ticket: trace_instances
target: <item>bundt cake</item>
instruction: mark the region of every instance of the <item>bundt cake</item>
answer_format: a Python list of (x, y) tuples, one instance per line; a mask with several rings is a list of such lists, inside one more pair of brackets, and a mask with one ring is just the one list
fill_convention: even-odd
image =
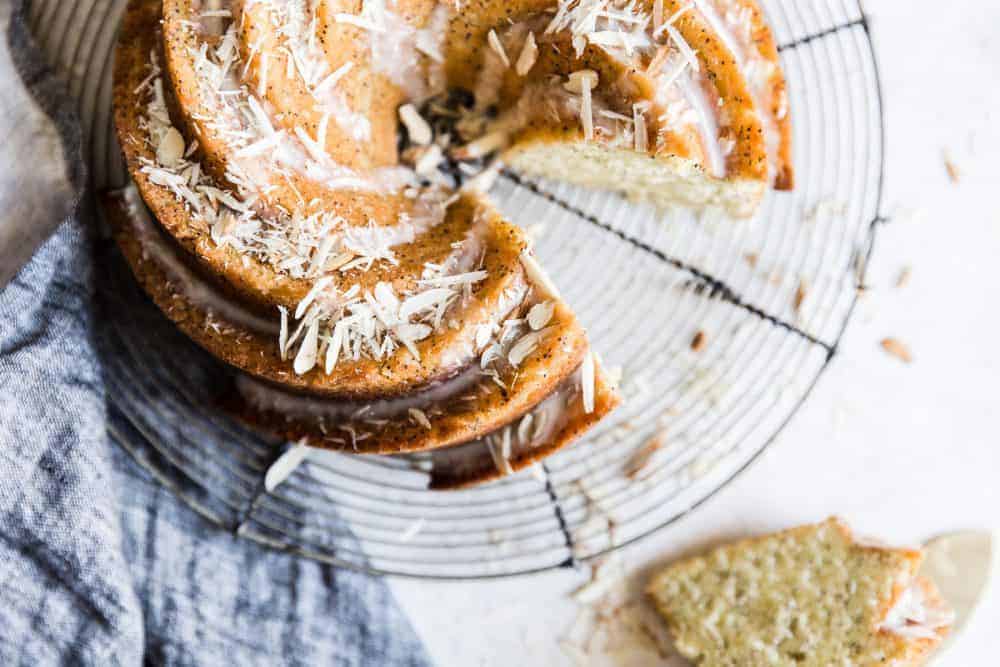
[[(114, 67), (115, 122), (133, 185), (108, 196), (109, 219), (127, 261), (154, 302), (198, 344), (241, 371), (228, 409), (259, 428), (320, 447), (363, 453), (433, 452), (432, 487), (463, 486), (516, 471), (567, 444), (616, 406), (620, 399), (576, 319), (535, 259), (526, 233), (501, 217), (484, 193), (501, 162), (527, 173), (618, 191), (657, 206), (716, 206), (736, 216), (751, 215), (767, 187), (791, 188), (787, 101), (773, 40), (753, 0), (706, 0), (685, 4), (668, 0), (236, 0), (129, 0)], [(489, 165), (472, 179), (455, 164)]]

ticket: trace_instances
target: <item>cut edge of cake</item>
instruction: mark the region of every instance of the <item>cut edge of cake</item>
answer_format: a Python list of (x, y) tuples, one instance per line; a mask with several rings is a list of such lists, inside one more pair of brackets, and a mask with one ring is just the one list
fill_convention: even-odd
[(855, 538), (844, 521), (834, 517), (823, 522), (734, 542), (673, 564), (653, 578), (646, 590), (673, 634), (677, 650), (700, 666), (713, 667), (776, 664), (820, 665), (894, 665), (906, 667), (919, 665), (948, 633), (953, 616), (932, 582), (916, 575), (923, 555), (920, 550), (888, 547)]

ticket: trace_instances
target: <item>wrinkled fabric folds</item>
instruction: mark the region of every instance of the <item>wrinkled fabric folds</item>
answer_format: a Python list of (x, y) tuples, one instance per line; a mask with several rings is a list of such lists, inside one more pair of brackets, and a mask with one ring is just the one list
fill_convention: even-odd
[[(56, 76), (42, 66), (25, 28), (20, 3), (0, 0), (0, 91), (0, 278), (14, 276), (0, 292), (0, 665), (281, 665), (427, 665), (426, 655), (383, 580), (272, 551), (210, 525), (149, 476), (108, 434), (109, 420), (122, 419), (109, 405), (103, 370), (108, 350), (98, 353), (94, 335), (100, 316), (94, 306), (94, 241), (89, 215), (74, 213), (84, 181), (78, 124)], [(18, 272), (22, 260), (55, 227), (59, 228)]]

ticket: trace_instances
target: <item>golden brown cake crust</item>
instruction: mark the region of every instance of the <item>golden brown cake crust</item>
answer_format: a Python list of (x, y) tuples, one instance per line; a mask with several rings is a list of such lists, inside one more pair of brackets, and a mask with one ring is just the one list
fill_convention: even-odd
[[(552, 392), (580, 363), (588, 347), (582, 330), (566, 307), (558, 306), (553, 320), (563, 322), (558, 335), (544, 339), (520, 369), (523, 380), (516, 392), (508, 393), (487, 381), (482, 381), (483, 397), (475, 402), (475, 412), (450, 410), (439, 418), (432, 418), (433, 428), (428, 429), (408, 419), (398, 419), (382, 428), (371, 429), (371, 437), (352, 442), (343, 432), (324, 434), (312, 423), (257, 409), (235, 396), (229, 408), (245, 419), (270, 432), (279, 433), (289, 439), (307, 438), (315, 446), (370, 453), (394, 453), (423, 450), (463, 443), (491, 432), (526, 413)], [(190, 302), (177, 288), (173, 279), (143, 247), (130, 225), (131, 221), (120, 196), (108, 195), (104, 207), (117, 241), (140, 284), (158, 306), (186, 335), (215, 356), (244, 371), (263, 378), (276, 378), (287, 392), (300, 377), (287, 370), (287, 362), (280, 360), (272, 336), (237, 327), (210, 315)], [(350, 400), (363, 401), (386, 397), (361, 394)]]
[(729, 0), (750, 13), (752, 28), (752, 39), (759, 54), (775, 66), (769, 79), (772, 104), (771, 108), (761, 112), (771, 114), (777, 125), (780, 138), (778, 153), (776, 157), (776, 172), (774, 176), (774, 186), (776, 190), (787, 191), (793, 190), (795, 181), (792, 157), (792, 130), (791, 115), (788, 109), (788, 97), (787, 84), (776, 43), (773, 33), (757, 0)]
[(129, 0), (116, 46), (113, 79), (113, 108), (116, 130), (128, 170), (146, 203), (164, 229), (175, 238), (180, 246), (202, 265), (203, 271), (219, 276), (232, 285), (235, 290), (264, 307), (295, 303), (308, 292), (310, 285), (304, 280), (279, 279), (273, 268), (253, 258), (244, 259), (233, 247), (213, 244), (203, 224), (199, 229), (183, 203), (168, 189), (155, 185), (141, 169), (143, 159), (155, 162), (155, 152), (148, 142), (141, 124), (146, 105), (138, 98), (140, 86), (148, 75), (151, 53), (162, 53), (159, 39), (162, 4), (159, 0)]
[[(520, 471), (546, 459), (558, 451), (570, 445), (617, 407), (621, 402), (621, 396), (607, 380), (602, 369), (598, 368), (598, 377), (595, 390), (595, 404), (593, 412), (585, 413), (577, 407), (557, 435), (538, 446), (530, 448), (511, 457), (508, 462), (513, 472)], [(468, 487), (502, 478), (504, 474), (490, 459), (488, 453), (484, 451), (483, 464), (471, 470), (458, 470), (446, 467), (436, 467), (431, 470), (430, 488), (436, 490), (452, 490)]]
[[(272, 267), (235, 251), (230, 245), (216, 245), (172, 191), (153, 182), (141, 168), (143, 160), (156, 160), (141, 123), (141, 105), (134, 104), (135, 91), (148, 76), (149, 51), (155, 48), (160, 3), (156, 0), (131, 0), (117, 50), (115, 70), (115, 110), (117, 127), (129, 169), (143, 198), (162, 228), (173, 237), (187, 262), (205, 279), (223, 286), (226, 295), (246, 301), (264, 318), (273, 318), (277, 326), (279, 303), (292, 311), (312, 285), (308, 280), (296, 280), (276, 273)], [(403, 394), (441, 377), (440, 361), (470, 333), (463, 330), (446, 330), (415, 344), (421, 358), (398, 354), (383, 360), (364, 359), (339, 364), (328, 373), (320, 365), (301, 375), (290, 372), (291, 361), (279, 358), (274, 340), (265, 342), (266, 336), (254, 335), (252, 352), (225, 342), (207, 340), (206, 347), (229, 363), (249, 373), (297, 390), (349, 398)], [(335, 280), (354, 283), (368, 290), (378, 281), (413, 284), (426, 262), (437, 261), (451, 251), (453, 241), (481, 226), (484, 249), (482, 261), (489, 278), (471, 288), (474, 298), (463, 316), (473, 322), (496, 310), (513, 284), (523, 279), (520, 255), (528, 243), (520, 229), (502, 220), (497, 212), (483, 199), (469, 193), (449, 207), (444, 221), (419, 238), (420, 242), (398, 248), (396, 265), (363, 273), (351, 272), (345, 278), (335, 275)], [(552, 387), (555, 380), (578, 363), (578, 359), (564, 365), (555, 364), (537, 382), (539, 387)], [(582, 348), (583, 332), (571, 317), (567, 319), (566, 339), (579, 339), (573, 349)]]
[[(293, 306), (310, 288), (309, 282), (277, 274), (270, 266), (250, 257), (241, 257), (230, 247), (215, 245), (170, 191), (151, 186), (146, 175), (139, 172), (138, 158), (154, 159), (153, 152), (137, 130), (143, 109), (135, 103), (135, 91), (146, 76), (150, 51), (161, 51), (168, 64), (181, 62), (190, 47), (178, 28), (167, 37), (165, 51), (160, 48), (159, 16), (167, 10), (167, 27), (182, 24), (191, 0), (168, 0), (163, 10), (159, 0), (130, 0), (116, 56), (114, 94), (116, 124), (129, 168), (146, 200), (165, 229), (210, 271), (231, 283), (235, 290), (263, 306)], [(677, 28), (695, 50), (722, 102), (721, 117), (728, 121), (720, 130), (737, 145), (728, 158), (729, 176), (739, 179), (766, 180), (767, 160), (762, 129), (741, 71), (725, 47), (697, 11), (687, 11), (676, 22)], [(471, 88), (481, 71), (486, 31), (501, 22), (552, 8), (552, 0), (476, 0), (453, 18), (448, 29), (448, 78), (452, 84)], [(629, 86), (614, 85), (613, 101), (621, 98), (623, 110), (631, 106), (626, 88), (635, 88), (638, 99), (649, 98), (649, 89), (642, 73), (634, 70), (590, 45), (582, 58), (572, 57), (572, 49), (562, 48), (563, 57), (547, 52), (540, 57), (557, 60), (546, 71), (565, 73), (592, 66), (611, 81), (630, 80)], [(752, 13), (754, 43), (762, 56), (776, 65), (772, 78), (774, 105), (785, 98), (785, 83), (773, 37), (755, 0), (732, 0)], [(521, 133), (523, 143), (577, 141), (583, 137), (579, 124), (553, 126), (533, 117)], [(349, 198), (324, 198), (324, 205), (333, 204), (339, 213), (352, 219), (363, 208), (365, 217), (384, 218), (396, 208), (373, 213), (367, 209), (383, 200), (356, 193)], [(787, 112), (778, 119), (781, 138), (775, 186), (784, 189), (792, 187), (790, 124)], [(691, 137), (667, 131), (665, 140), (656, 150), (657, 155), (690, 158), (704, 164)], [(173, 64), (167, 71), (177, 79), (167, 89), (177, 86), (181, 104), (194, 95), (193, 73)], [(205, 167), (220, 178), (225, 174), (215, 156), (219, 150), (205, 152), (204, 145), (197, 155), (205, 160)], [(669, 0), (663, 5), (666, 15), (684, 7), (682, 0)], [(505, 87), (523, 85), (508, 69), (504, 76)], [(426, 2), (415, 2), (414, 14), (427, 14)], [(652, 11), (652, 0), (646, 0), (646, 11)], [(172, 114), (185, 122), (185, 114)], [(184, 135), (194, 134), (189, 126)], [(348, 91), (363, 97), (362, 91)], [(510, 151), (518, 151), (517, 141)]]
[[(763, 129), (751, 95), (740, 67), (724, 44), (698, 12), (686, 11), (676, 22), (676, 28), (696, 53), (722, 103), (720, 113), (722, 118), (728, 119), (728, 123), (720, 128), (723, 138), (727, 137), (735, 141), (735, 147), (727, 159), (727, 175), (737, 178), (766, 181), (768, 177), (767, 154)], [(664, 5), (665, 14), (671, 15), (682, 9), (686, 3), (682, 0), (665, 0)]]

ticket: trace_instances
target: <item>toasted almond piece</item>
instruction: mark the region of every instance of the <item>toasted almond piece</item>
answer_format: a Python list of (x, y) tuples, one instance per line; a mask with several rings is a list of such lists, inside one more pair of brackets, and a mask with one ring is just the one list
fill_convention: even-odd
[(529, 32), (528, 36), (522, 49), (515, 66), (516, 73), (520, 76), (525, 76), (531, 69), (537, 61), (538, 49), (536, 41), (533, 32)]
[(502, 164), (496, 160), (495, 161), (475, 175), (465, 181), (462, 186), (462, 190), (484, 193), (488, 192), (495, 183), (500, 174)]
[(583, 94), (585, 90), (592, 91), (597, 85), (599, 81), (599, 76), (596, 71), (588, 69), (583, 69), (571, 73), (568, 77), (568, 81), (564, 83), (564, 88), (568, 91), (575, 94)]
[(793, 308), (795, 312), (799, 312), (807, 295), (807, 289), (806, 282), (802, 279), (800, 279), (793, 301)]
[(949, 153), (946, 150), (943, 155), (943, 160), (946, 172), (950, 181), (954, 184), (958, 184), (961, 179), (961, 171), (955, 162), (952, 161)]
[(434, 172), (442, 162), (444, 158), (441, 148), (435, 144), (431, 144), (422, 150), (414, 165), (415, 172), (420, 175), (428, 175)]
[(488, 34), (488, 42), (490, 47), (498, 56), (506, 68), (509, 68), (511, 63), (505, 49), (496, 32), (495, 29), (491, 29)]
[(507, 145), (509, 138), (506, 132), (500, 131), (494, 131), (486, 134), (471, 142), (452, 151), (453, 156), (458, 160), (475, 159), (481, 157), (503, 148)]
[(173, 167), (178, 161), (182, 159), (185, 151), (185, 143), (183, 137), (176, 128), (170, 127), (162, 136), (156, 150), (156, 159), (158, 164), (165, 167)]
[(297, 375), (302, 375), (308, 372), (315, 367), (318, 355), (318, 338), (319, 318), (315, 318), (308, 327), (305, 337), (293, 362), (293, 369)]
[(700, 330), (693, 336), (690, 346), (693, 352), (699, 352), (705, 347), (706, 341), (706, 334)]
[(644, 104), (636, 103), (633, 107), (634, 143), (635, 150), (640, 153), (647, 153), (648, 133), (645, 117), (645, 113), (646, 109)]
[(289, 332), (289, 325), (287, 308), (283, 306), (279, 306), (280, 318), (279, 345), (279, 353), (282, 360), (286, 360), (287, 356), (287, 347)]
[(895, 284), (895, 288), (902, 288), (909, 284), (910, 278), (911, 278), (912, 270), (910, 266), (904, 266), (900, 271), (896, 279)]
[(913, 357), (907, 345), (897, 339), (889, 336), (881, 341), (881, 346), (887, 353), (908, 364), (913, 361)]
[(595, 403), (596, 377), (594, 352), (589, 350), (582, 363), (581, 375), (582, 400), (585, 413), (589, 414), (594, 411)]
[(520, 254), (520, 259), (527, 276), (531, 282), (549, 296), (559, 299), (559, 292), (549, 276), (544, 271), (529, 250), (525, 250)]
[(421, 426), (427, 429), (431, 429), (432, 425), (424, 411), (417, 408), (409, 408), (408, 413), (412, 420)]
[(264, 483), (266, 491), (270, 493), (288, 478), (308, 456), (311, 448), (303, 443), (297, 443), (286, 450), (268, 469), (265, 475)]
[(648, 465), (656, 452), (663, 448), (665, 441), (665, 437), (663, 433), (657, 433), (644, 443), (642, 447), (630, 458), (625, 467), (624, 475), (631, 480), (635, 479)]
[(399, 107), (398, 113), (400, 120), (407, 130), (409, 138), (413, 143), (424, 146), (430, 144), (433, 138), (433, 132), (430, 126), (413, 104), (408, 103)]
[(513, 345), (508, 353), (508, 360), (511, 365), (515, 367), (519, 366), (537, 347), (542, 337), (541, 332), (536, 331), (528, 333), (523, 336)]

